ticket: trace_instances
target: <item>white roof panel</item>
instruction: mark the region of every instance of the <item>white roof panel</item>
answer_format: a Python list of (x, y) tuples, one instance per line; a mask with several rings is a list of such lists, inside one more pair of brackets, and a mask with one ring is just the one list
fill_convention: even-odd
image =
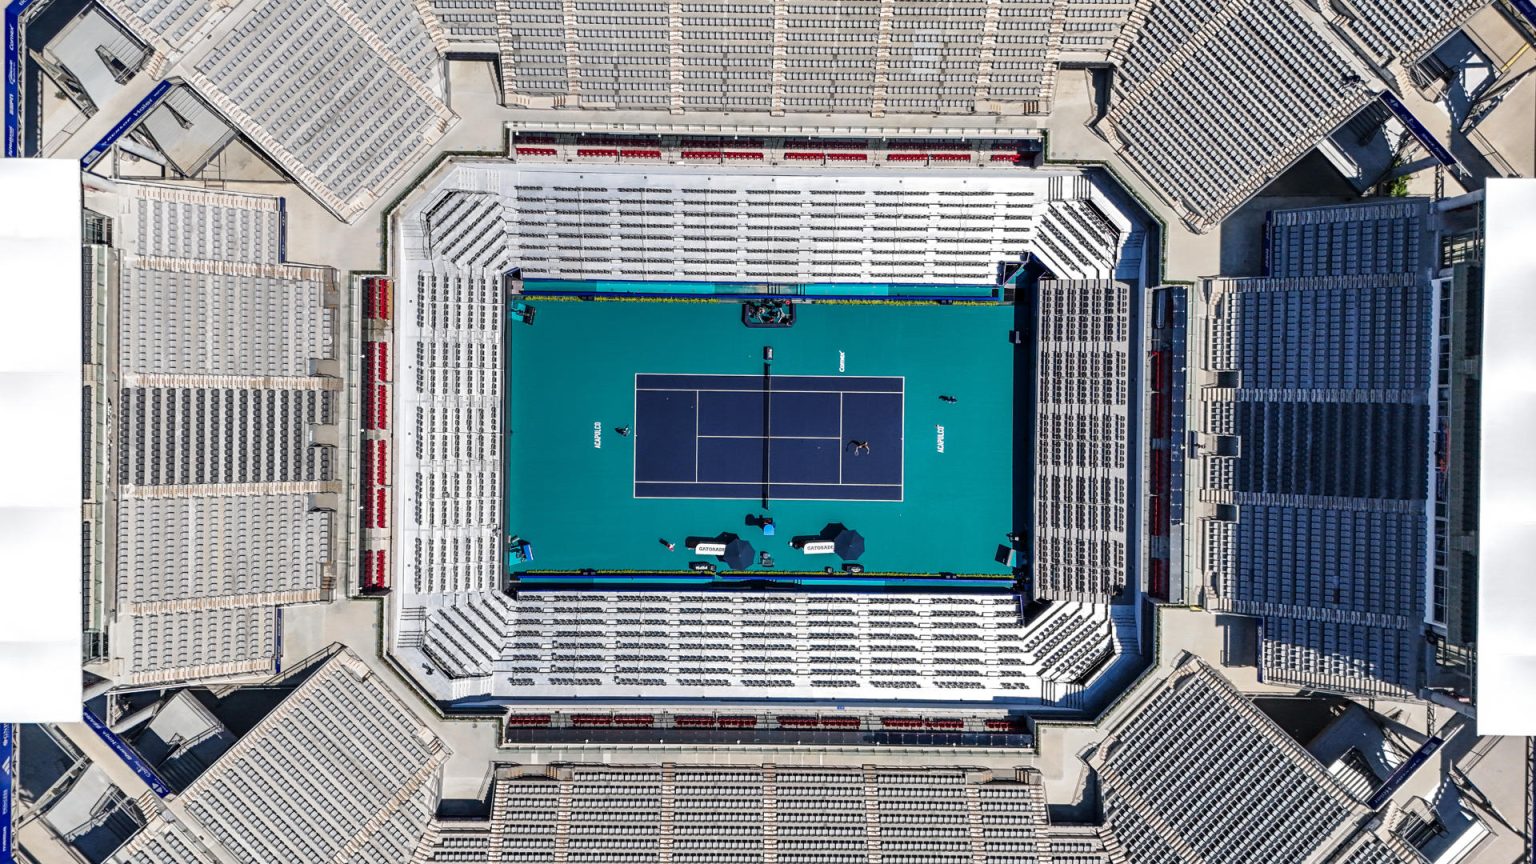
[(1532, 580), (1531, 555), (1536, 546), (1536, 450), (1529, 441), (1536, 424), (1536, 344), (1530, 337), (1536, 326), (1536, 237), (1536, 179), (1490, 179), (1486, 188), (1480, 496), (1479, 513), (1478, 734), (1483, 735), (1536, 735), (1536, 627), (1536, 580)]
[(80, 540), (81, 330), (82, 197), (79, 164), (73, 160), (0, 159), (0, 201), (28, 203), (25, 207), (0, 207), (0, 261), (5, 261), (0, 293), (0, 415), (9, 421), (0, 426), (0, 558), (7, 564), (0, 572), (0, 630), (8, 635), (0, 649), (0, 722), (79, 721), (81, 694), (79, 667), (81, 620)]

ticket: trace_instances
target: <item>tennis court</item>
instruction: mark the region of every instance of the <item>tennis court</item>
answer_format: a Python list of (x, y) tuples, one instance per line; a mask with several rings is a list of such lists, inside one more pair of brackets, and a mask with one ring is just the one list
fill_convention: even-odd
[[(858, 561), (871, 573), (1007, 574), (994, 555), (1014, 523), (1014, 381), (1013, 308), (997, 305), (799, 304), (792, 328), (748, 329), (739, 303), (534, 299), (535, 324), (508, 323), (505, 411), (505, 484), (501, 515), (507, 534), (531, 543), (534, 560), (507, 562), (514, 571), (686, 573), (692, 562), (713, 557), (690, 552), (690, 541), (736, 534), (773, 560), (746, 571), (766, 577), (841, 565), (837, 555), (807, 553), (793, 543), (839, 523), (862, 534), (867, 548)], [(482, 506), (475, 491), (460, 506)], [(770, 535), (760, 525), (770, 517), (777, 531)], [(765, 379), (765, 346), (774, 348)]]
[(903, 382), (899, 377), (776, 376), (766, 369), (761, 375), (707, 375), (637, 374), (635, 384), (635, 496), (639, 498), (685, 498), (901, 501)]

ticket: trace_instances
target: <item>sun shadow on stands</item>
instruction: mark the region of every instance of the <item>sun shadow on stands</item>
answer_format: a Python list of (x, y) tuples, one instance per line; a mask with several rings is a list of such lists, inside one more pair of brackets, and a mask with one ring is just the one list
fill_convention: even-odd
[(1025, 265), (1025, 273), (1018, 279), (1019, 289), (1015, 294), (1014, 319), (1014, 413), (1013, 495), (1012, 532), (1019, 536), (1014, 571), (1024, 598), (1033, 599), (1032, 563), (1033, 559), (1033, 542), (1036, 422), (1038, 330), (1038, 280), (1048, 271), (1032, 257)]
[(1048, 803), (1047, 808), (1051, 826), (1097, 825), (1100, 820), (1100, 806), (1099, 785), (1096, 773), (1090, 769), (1084, 768), (1082, 785), (1077, 800), (1070, 802)]
[(1022, 623), (1026, 626), (1032, 623), (1053, 605), (1054, 601), (1047, 599), (1035, 599), (1030, 601), (1022, 606)]
[(488, 788), (486, 796), (482, 799), (445, 798), (440, 800), (437, 809), (437, 817), (447, 819), (487, 819), (491, 811), (491, 794)]

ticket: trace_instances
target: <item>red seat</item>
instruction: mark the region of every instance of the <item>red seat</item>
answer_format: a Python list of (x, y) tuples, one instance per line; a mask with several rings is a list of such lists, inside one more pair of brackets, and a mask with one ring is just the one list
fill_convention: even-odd
[(519, 146), (515, 148), (516, 155), (543, 156), (553, 156), (557, 155), (557, 149), (549, 147), (531, 147)]
[(577, 153), (577, 157), (617, 157), (619, 153), (618, 149), (595, 148), (578, 148)]

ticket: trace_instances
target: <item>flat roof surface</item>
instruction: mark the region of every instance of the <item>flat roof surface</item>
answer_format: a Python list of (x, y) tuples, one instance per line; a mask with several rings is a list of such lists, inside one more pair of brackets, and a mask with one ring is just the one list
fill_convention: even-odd
[[(862, 534), (867, 546), (858, 561), (870, 571), (1008, 574), (996, 553), (1015, 524), (1014, 346), (1008, 341), (1015, 310), (1008, 305), (939, 305), (796, 304), (796, 323), (787, 328), (747, 328), (740, 303), (534, 300), (535, 324), (509, 321), (507, 531), (533, 544), (534, 561), (515, 563), (515, 570), (685, 570), (690, 560), (717, 560), (689, 552), (690, 542), (735, 533), (775, 559), (773, 572), (816, 571), (843, 563), (837, 554), (807, 554), (789, 545), (839, 523)], [(748, 517), (773, 517), (775, 534), (748, 523)], [(765, 400), (763, 347), (774, 348)]]
[(5, 634), (0, 653), (0, 722), (80, 721), (81, 544), (81, 471), (82, 197), (79, 165), (75, 160), (0, 159), (0, 202), (27, 202), (26, 206), (0, 207), (0, 260), (5, 262), (5, 278), (0, 286), (6, 312), (0, 319), (0, 416), (10, 420), (0, 427), (0, 556), (6, 565), (0, 573), (0, 631)]
[(1478, 735), (1536, 735), (1536, 589), (1530, 560), (1536, 545), (1536, 450), (1530, 443), (1536, 424), (1536, 343), (1530, 336), (1536, 329), (1536, 243), (1536, 179), (1489, 179), (1485, 194), (1485, 248), (1479, 509)]

